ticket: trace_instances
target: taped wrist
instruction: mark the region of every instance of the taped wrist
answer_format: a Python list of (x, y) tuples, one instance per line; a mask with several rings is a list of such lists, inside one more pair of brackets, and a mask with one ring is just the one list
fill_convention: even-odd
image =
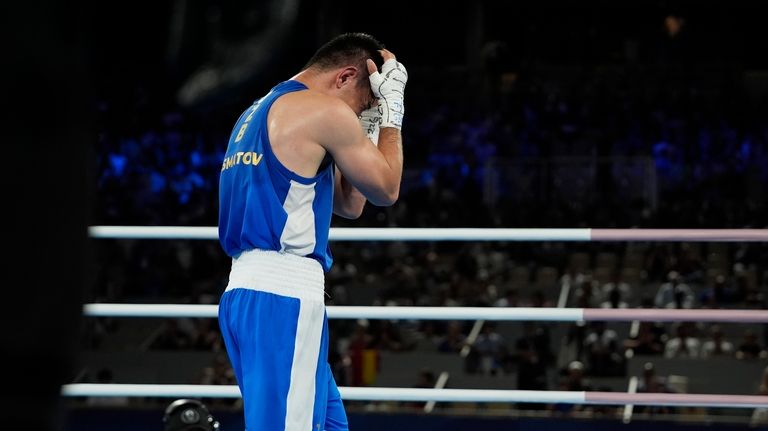
[(383, 64), (381, 72), (376, 72), (370, 75), (371, 88), (378, 101), (378, 111), (381, 118), (380, 127), (394, 127), (401, 130), (404, 114), (404, 91), (408, 77), (407, 71), (403, 65), (394, 59), (390, 59)]
[(362, 112), (359, 118), (361, 126), (363, 131), (374, 144), (377, 145), (380, 126), (382, 119), (382, 117), (377, 106), (368, 109)]

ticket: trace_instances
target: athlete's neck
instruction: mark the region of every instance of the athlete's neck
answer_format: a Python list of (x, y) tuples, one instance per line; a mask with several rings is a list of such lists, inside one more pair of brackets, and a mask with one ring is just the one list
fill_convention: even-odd
[(317, 71), (310, 68), (302, 71), (292, 77), (291, 80), (297, 81), (305, 85), (309, 89), (325, 94), (329, 94), (333, 90), (335, 81), (333, 71), (323, 72)]

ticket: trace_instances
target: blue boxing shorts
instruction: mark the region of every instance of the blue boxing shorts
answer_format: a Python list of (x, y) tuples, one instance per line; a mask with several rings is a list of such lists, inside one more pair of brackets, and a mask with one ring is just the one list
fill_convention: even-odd
[(324, 274), (319, 262), (313, 259), (274, 251), (250, 250), (233, 259), (229, 282), (219, 304), (219, 324), (229, 357), (243, 398), (246, 429), (252, 431), (317, 431), (348, 430), (347, 418), (334, 377), (327, 362), (328, 348), (328, 326), (324, 302)]

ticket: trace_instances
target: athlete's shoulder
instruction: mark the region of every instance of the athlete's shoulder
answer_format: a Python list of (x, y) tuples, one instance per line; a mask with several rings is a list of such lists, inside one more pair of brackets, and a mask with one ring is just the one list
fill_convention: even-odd
[(343, 113), (354, 114), (351, 108), (343, 101), (339, 98), (327, 95), (315, 90), (307, 89), (308, 90), (287, 94), (283, 97), (288, 96), (296, 102), (308, 109), (316, 109), (321, 108), (320, 111), (336, 114)]
[(308, 89), (308, 90), (291, 93), (285, 95), (279, 99), (276, 103), (278, 110), (283, 113), (288, 113), (292, 118), (301, 120), (306, 124), (315, 126), (321, 130), (327, 127), (343, 127), (348, 124), (352, 126), (357, 127), (358, 122), (356, 114), (352, 110), (344, 101), (336, 97), (330, 96), (317, 91)]

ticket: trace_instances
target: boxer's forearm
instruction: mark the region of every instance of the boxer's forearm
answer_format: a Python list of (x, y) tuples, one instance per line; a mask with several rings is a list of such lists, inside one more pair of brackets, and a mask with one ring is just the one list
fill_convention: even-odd
[(345, 179), (341, 173), (337, 170), (336, 174), (337, 178), (334, 194), (334, 214), (344, 218), (353, 219), (359, 218), (367, 201), (364, 195), (360, 192), (350, 183)]
[(397, 189), (394, 195), (398, 196), (402, 179), (403, 163), (403, 151), (401, 130), (393, 127), (382, 127), (379, 132), (377, 147), (382, 154), (389, 165), (393, 175), (397, 178)]

